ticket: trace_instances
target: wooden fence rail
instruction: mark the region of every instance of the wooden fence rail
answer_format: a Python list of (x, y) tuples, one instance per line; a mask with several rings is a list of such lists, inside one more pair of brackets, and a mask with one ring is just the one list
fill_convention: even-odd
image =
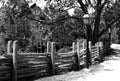
[(11, 66), (12, 62), (12, 59), (8, 58), (10, 59), (6, 58), (0, 58), (0, 81), (8, 81), (12, 80), (12, 73), (11, 75), (12, 71), (12, 64)]
[[(55, 47), (57, 43), (53, 42), (52, 43), (48, 42), (47, 45), (47, 52), (45, 53), (20, 53), (16, 50), (18, 50), (17, 41), (14, 41), (12, 46), (11, 42), (12, 43), (10, 40), (8, 43), (8, 52), (7, 52), (11, 57), (11, 59), (0, 59), (0, 81), (1, 81), (6, 78), (9, 81), (10, 81), (11, 74), (12, 76), (12, 81), (17, 81), (22, 78), (31, 77), (33, 77), (32, 76), (37, 78), (38, 77), (47, 76), (52, 75), (59, 74), (70, 71), (75, 70), (79, 70), (84, 67), (86, 66), (86, 52), (85, 45), (83, 42), (82, 44), (78, 42), (77, 43), (73, 43), (71, 51), (62, 53), (56, 52)], [(91, 43), (89, 48), (90, 50), (91, 60), (92, 64), (94, 64), (99, 61), (95, 59), (100, 59), (104, 56), (102, 54), (104, 53), (103, 46), (103, 44), (102, 43), (98, 43), (94, 46), (91, 46)], [(10, 50), (13, 49), (12, 51)], [(12, 70), (13, 72), (11, 72)], [(14, 73), (12, 74), (10, 73)], [(14, 53), (11, 53), (12, 52)]]

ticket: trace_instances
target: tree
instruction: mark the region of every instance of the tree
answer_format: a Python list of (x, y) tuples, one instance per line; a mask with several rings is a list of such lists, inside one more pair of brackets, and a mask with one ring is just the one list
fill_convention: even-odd
[[(90, 33), (93, 31), (93, 34), (90, 34), (91, 36), (90, 37), (92, 38), (92, 42), (93, 44), (97, 42), (99, 39), (99, 37), (103, 35), (103, 31), (100, 32), (99, 28), (100, 30), (100, 21), (102, 14), (103, 16), (104, 10), (105, 8), (106, 10), (106, 5), (108, 5), (112, 3), (108, 0), (85, 0), (85, 2), (82, 1), (84, 0), (77, 0), (78, 2), (81, 6), (81, 8), (85, 14), (89, 13), (89, 9), (88, 8), (90, 7), (94, 9), (94, 16), (95, 16), (94, 20), (93, 24), (94, 22), (94, 29), (95, 30), (90, 31), (92, 29), (89, 29), (89, 34)], [(107, 28), (109, 27), (107, 26), (106, 26)]]
[[(83, 9), (81, 10), (85, 13), (83, 14), (88, 14), (91, 8), (94, 12), (91, 14), (94, 14), (95, 18), (94, 19), (93, 26), (94, 24), (94, 28), (92, 31), (92, 28), (90, 27), (88, 28), (89, 32), (89, 38), (90, 36), (89, 40), (92, 41), (93, 45), (94, 44), (98, 41), (100, 36), (103, 35), (104, 31), (106, 31), (110, 24), (107, 24), (106, 28), (104, 29), (100, 32), (99, 27), (100, 29), (99, 25), (100, 27), (100, 21), (102, 14), (103, 16), (104, 10), (105, 9), (107, 9), (107, 7), (105, 6), (110, 5), (112, 4), (113, 6), (114, 1), (106, 0), (58, 0), (60, 1), (56, 0), (52, 1), (54, 0), (46, 0), (48, 1), (47, 4), (48, 5), (50, 5), (47, 7), (51, 7), (50, 3), (51, 4), (53, 5), (53, 3), (55, 8), (56, 4), (58, 6), (57, 9), (61, 12), (65, 10), (65, 8), (69, 9), (77, 6), (78, 8)], [(66, 5), (63, 3), (67, 3), (67, 5)], [(77, 3), (80, 5), (79, 7), (77, 4)], [(52, 12), (50, 11), (49, 11), (47, 12)], [(55, 20), (54, 24), (56, 22)], [(47, 14), (51, 14), (49, 13), (48, 13)], [(49, 16), (51, 15), (47, 15)], [(64, 17), (63, 19), (65, 19)], [(93, 35), (92, 33), (93, 32)]]
[[(117, 0), (113, 5), (113, 6), (108, 5), (105, 7), (107, 7), (104, 14), (105, 20), (106, 23), (109, 28), (111, 28), (112, 32), (112, 41), (117, 43), (117, 41), (118, 43), (120, 39), (119, 38), (119, 34), (120, 36), (119, 31), (120, 27), (119, 29), (120, 25), (119, 22), (120, 24), (120, 14), (119, 16), (120, 12), (120, 4), (119, 0)], [(106, 28), (106, 30), (107, 30), (107, 29)], [(119, 40), (118, 41), (118, 39), (119, 39)]]
[[(43, 34), (50, 29), (52, 31), (48, 31), (53, 33), (49, 36), (50, 39), (48, 40), (59, 42), (61, 42), (62, 45), (69, 45), (78, 38), (82, 37), (86, 37), (85, 36), (83, 24), (83, 22), (81, 18), (78, 18), (82, 16), (80, 15), (78, 15), (70, 16), (67, 10), (69, 10), (69, 8), (67, 9), (65, 9), (65, 5), (67, 8), (69, 4), (68, 1), (66, 5), (65, 3), (67, 2), (63, 3), (65, 4), (61, 3), (58, 4), (50, 3), (46, 6), (45, 5), (45, 9), (40, 11), (42, 11), (42, 14), (39, 14), (39, 19), (32, 19), (39, 22), (41, 23), (39, 24), (47, 25), (47, 27), (43, 27), (48, 30), (44, 31), (43, 30)], [(33, 11), (33, 6), (32, 9)], [(45, 22), (46, 21), (48, 22)]]
[[(81, 9), (84, 13), (84, 14), (88, 14), (91, 8), (94, 12), (91, 14), (94, 14), (95, 18), (94, 19), (93, 26), (94, 24), (94, 28), (93, 31), (91, 27), (89, 27), (89, 38), (90, 36), (89, 40), (92, 41), (93, 45), (94, 44), (98, 41), (100, 36), (103, 35), (103, 34), (112, 23), (112, 22), (108, 24), (106, 24), (106, 28), (104, 29), (100, 32), (99, 28), (100, 29), (99, 25), (100, 27), (100, 21), (101, 17), (105, 11), (105, 8), (107, 11), (107, 8), (108, 10), (107, 5), (110, 6), (111, 4), (114, 5), (114, 1), (108, 0), (46, 0), (46, 4), (45, 8), (44, 13), (48, 18), (47, 23), (46, 20), (42, 19), (37, 20), (33, 18), (32, 19), (37, 21), (41, 23), (48, 24), (48, 25), (53, 24), (58, 22), (72, 17), (73, 19), (73, 16), (64, 17), (58, 18), (58, 16), (54, 14), (60, 14), (64, 11), (66, 11), (72, 8), (77, 7)], [(23, 7), (23, 8), (19, 6), (21, 10), (22, 11), (18, 12), (18, 16), (21, 17), (26, 16), (24, 15), (29, 14), (31, 13), (30, 8), (30, 7), (27, 6), (28, 3), (26, 0), (23, 1), (26, 3), (27, 3), (26, 6)], [(15, 3), (17, 3), (21, 1), (21, 0), (20, 1), (16, 0), (15, 1), (9, 0), (12, 1), (14, 4), (19, 5)], [(34, 5), (31, 7), (32, 9), (34, 6)], [(24, 11), (27, 9), (28, 9), (28, 11)], [(25, 13), (20, 13), (23, 12)], [(80, 19), (82, 18), (77, 18)]]
[[(65, 2), (61, 3), (57, 2), (56, 4), (54, 3), (50, 3), (45, 7), (45, 11), (44, 9), (43, 12), (48, 18), (48, 21), (52, 21), (47, 23), (46, 24), (50, 25), (48, 24), (52, 25), (52, 31), (51, 29), (52, 35), (51, 33), (50, 39), (51, 41), (60, 42), (61, 42), (62, 45), (72, 45), (70, 44), (78, 38), (85, 37), (83, 22), (81, 18), (79, 17), (83, 17), (81, 15), (77, 15), (77, 11), (76, 14), (74, 16), (70, 16), (67, 10), (71, 9), (69, 7), (70, 5), (71, 8), (72, 3), (71, 5), (67, 2), (63, 3)], [(67, 7), (69, 8), (65, 9), (65, 7)], [(78, 12), (80, 12), (79, 10)]]
[[(72, 18), (69, 19), (61, 21), (58, 23), (56, 23), (55, 27), (53, 27), (51, 38), (52, 38), (52, 41), (61, 42), (61, 44), (65, 46), (68, 45), (70, 46), (72, 42), (73, 42), (77, 39), (80, 38), (85, 37), (84, 29), (85, 31), (83, 24), (80, 23), (82, 23), (82, 19), (80, 20)], [(67, 13), (66, 15), (68, 15)], [(61, 15), (60, 17), (62, 17)]]
[[(22, 13), (18, 10), (23, 9), (24, 11), (24, 4), (20, 5), (20, 4), (16, 6), (16, 4), (13, 0), (13, 3), (7, 3), (10, 5), (3, 5), (0, 9), (0, 10), (2, 14), (0, 15), (1, 17), (1, 21), (0, 25), (1, 23), (0, 34), (1, 32), (4, 33), (5, 37), (4, 38), (5, 44), (7, 44), (7, 41), (10, 40), (18, 40), (18, 42), (20, 46), (20, 48), (23, 48), (23, 44), (22, 46), (23, 42), (22, 44), (20, 43), (25, 41), (23, 40), (24, 38), (27, 39), (31, 37), (31, 32), (29, 26), (30, 28), (30, 26), (26, 17), (27, 16), (25, 16), (21, 18), (20, 17), (19, 13)], [(24, 44), (24, 49), (27, 45), (28, 41), (28, 40), (26, 40), (27, 42), (25, 43)], [(25, 8), (26, 10), (26, 7)]]

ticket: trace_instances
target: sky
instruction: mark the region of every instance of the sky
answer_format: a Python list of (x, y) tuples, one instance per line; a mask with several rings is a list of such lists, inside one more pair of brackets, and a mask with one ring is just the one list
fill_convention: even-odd
[(0, 7), (2, 7), (2, 3), (0, 1)]
[(37, 5), (38, 6), (42, 8), (44, 8), (46, 4), (47, 1), (43, 0), (32, 0), (32, 3), (29, 4), (32, 5), (30, 4), (36, 3)]

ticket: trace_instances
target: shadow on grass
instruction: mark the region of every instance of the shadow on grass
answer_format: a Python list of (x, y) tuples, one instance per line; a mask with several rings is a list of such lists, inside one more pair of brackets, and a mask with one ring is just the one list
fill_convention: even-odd
[[(120, 50), (118, 49), (109, 49), (111, 50), (105, 53), (106, 54), (108, 55), (104, 56), (105, 60), (104, 58), (104, 61), (113, 60), (119, 60), (120, 54)], [(110, 58), (111, 57), (113, 58)]]

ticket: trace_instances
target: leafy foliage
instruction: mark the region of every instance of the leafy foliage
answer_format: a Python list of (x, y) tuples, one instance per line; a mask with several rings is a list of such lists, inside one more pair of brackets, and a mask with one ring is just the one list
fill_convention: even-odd
[[(34, 42), (36, 43), (36, 40), (48, 40), (57, 42), (61, 42), (62, 45), (69, 45), (74, 41), (77, 39), (81, 38), (85, 38), (85, 27), (84, 29), (82, 18), (84, 14), (89, 13), (90, 10), (88, 9), (92, 7), (94, 11), (93, 14), (95, 17), (93, 23), (94, 27), (93, 31), (91, 26), (90, 28), (92, 30), (88, 32), (90, 33), (93, 43), (97, 42), (99, 38), (99, 34), (101, 34), (102, 30), (103, 30), (109, 26), (107, 26), (104, 28), (100, 27), (100, 18), (104, 13), (106, 24), (111, 22), (111, 20), (113, 20), (119, 17), (119, 8), (120, 7), (116, 6), (112, 7), (114, 5), (119, 5), (119, 3), (115, 3), (115, 4), (109, 0), (94, 0), (92, 3), (92, 0), (45, 0), (46, 2), (44, 9), (43, 9), (38, 6), (40, 6), (36, 1), (36, 5), (35, 3), (31, 6), (29, 6), (29, 1), (31, 0), (8, 0), (7, 1), (6, 5), (4, 5), (5, 9), (5, 13), (4, 10), (0, 12), (1, 18), (1, 26), (0, 30), (6, 35), (8, 35), (6, 37), (8, 40), (13, 39), (11, 40), (16, 40), (20, 41), (20, 46), (21, 44), (20, 48), (25, 47), (27, 47), (28, 43), (28, 41), (32, 44), (34, 44), (30, 42), (33, 42), (33, 37), (35, 38)], [(75, 9), (74, 14), (75, 15), (69, 15), (68, 10), (73, 8)], [(22, 45), (22, 42), (19, 40), (21, 40), (25, 43)], [(1, 0), (3, 2), (7, 0), (5, 0)]]
[(106, 24), (110, 24), (109, 27), (110, 28), (112, 29), (112, 41), (117, 43), (118, 42), (120, 41), (120, 36), (119, 32), (120, 26), (120, 4), (119, 0), (117, 1), (112, 5), (114, 6), (111, 6), (107, 5), (106, 8), (104, 15), (105, 20)]
[[(19, 42), (23, 42), (22, 39), (26, 38), (26, 39), (31, 37), (31, 32), (29, 26), (30, 28), (30, 26), (27, 19), (25, 18), (27, 17), (24, 17), (20, 18), (19, 15), (19, 10), (23, 8), (24, 7), (19, 8), (19, 4), (18, 6), (14, 6), (16, 5), (15, 2), (13, 7), (10, 6), (14, 4), (10, 4), (6, 6), (6, 5), (0, 8), (1, 14), (0, 13), (1, 18), (1, 22), (0, 24), (1, 24), (0, 28), (0, 32), (4, 34), (5, 35), (4, 39), (5, 37), (4, 42), (5, 40), (5, 45), (6, 45), (8, 40), (18, 40), (19, 43), (21, 43)], [(23, 48), (22, 45), (23, 44), (18, 44), (20, 45), (20, 48)], [(26, 44), (24, 43), (26, 46), (27, 44), (26, 42)]]

